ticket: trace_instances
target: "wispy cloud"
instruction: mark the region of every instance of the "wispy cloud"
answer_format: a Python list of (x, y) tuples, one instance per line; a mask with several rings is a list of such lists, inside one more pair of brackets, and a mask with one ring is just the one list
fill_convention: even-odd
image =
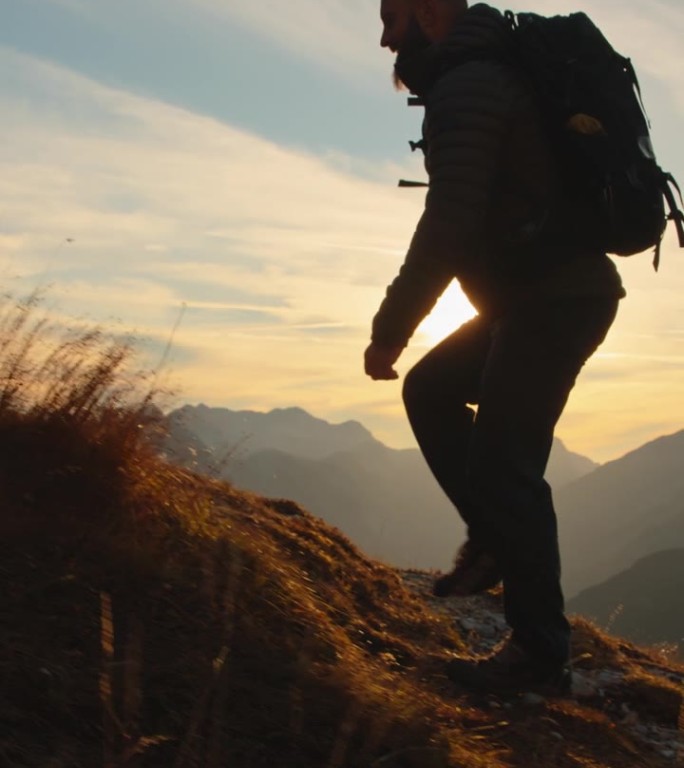
[(27, 288), (36, 282), (53, 283), (52, 296), (71, 311), (98, 319), (119, 318), (153, 340), (166, 337), (183, 303), (188, 307), (176, 337), (181, 349), (195, 348), (193, 364), (178, 373), (190, 397), (231, 399), (225, 380), (237, 398), (251, 398), (251, 405), (290, 404), (292, 387), (299, 389), (306, 405), (306, 393), (346, 378), (346, 392), (335, 392), (342, 401), (365, 384), (360, 364), (370, 319), (400, 261), (421, 207), (421, 197), (395, 189), (396, 177), (379, 166), (374, 181), (362, 179), (323, 158), (283, 148), (225, 124), (161, 103), (108, 88), (61, 68), (0, 48), (0, 66), (14, 75), (15, 88), (0, 93), (0, 105), (7, 119), (0, 128), (0, 267), (18, 273)]
[(360, 72), (389, 72), (391, 59), (379, 46), (381, 28), (379, 18), (379, 0), (293, 0), (284, 6), (280, 0), (263, 0), (259, 2), (246, 2), (242, 0), (192, 0), (196, 4), (223, 17), (244, 25), (268, 39), (273, 43), (348, 77), (358, 78)]
[[(65, 311), (106, 321), (117, 319), (148, 340), (157, 357), (184, 305), (186, 309), (175, 339), (175, 376), (184, 398), (240, 407), (266, 408), (297, 403), (320, 415), (362, 419), (381, 436), (398, 443), (410, 441), (401, 411), (400, 382), (378, 385), (363, 377), (361, 359), (371, 317), (401, 259), (422, 205), (422, 195), (395, 189), (397, 169), (378, 164), (358, 174), (354, 158), (322, 157), (282, 147), (224, 123), (103, 85), (42, 61), (0, 47), (0, 67), (7, 77), (0, 93), (0, 273), (29, 288), (40, 282), (53, 284), (52, 295)], [(681, 337), (669, 332), (684, 327), (680, 300), (684, 287), (681, 257), (669, 240), (659, 276), (653, 275), (648, 257), (621, 262), (630, 294), (603, 352), (628, 358), (596, 358), (577, 388), (563, 426), (571, 449), (587, 443), (586, 416), (598, 414), (597, 446), (622, 440), (630, 410), (633, 428), (684, 422), (680, 394), (684, 380), (676, 363), (668, 373), (651, 376), (644, 355), (681, 360)], [(344, 27), (329, 30), (330, 53), (343, 66), (356, 67), (338, 36)], [(402, 373), (424, 350), (419, 337), (400, 362)], [(344, 4), (320, 4), (334, 15), (349, 12)], [(462, 308), (445, 312), (457, 325)], [(272, 2), (252, 5), (273, 10)], [(315, 13), (310, 24), (324, 23)]]
[[(0, 51), (0, 64), (24, 71), (22, 94), (4, 99), (1, 154), (6, 170), (0, 182), (7, 207), (4, 215), (17, 230), (30, 219), (33, 231), (73, 237), (82, 245), (99, 246), (130, 241), (149, 249), (205, 247), (216, 255), (230, 250), (239, 262), (249, 263), (249, 256), (257, 257), (260, 265), (278, 265), (283, 271), (305, 267), (311, 271), (325, 270), (332, 259), (339, 275), (363, 263), (366, 255), (401, 251), (407, 230), (404, 214), (418, 210), (418, 198), (393, 189), (394, 178), (386, 177), (386, 184), (367, 182), (331, 167), (323, 159), (282, 148), (231, 127), (169, 106), (141, 99), (103, 87), (72, 74), (6, 51)], [(59, 95), (59, 103), (45, 99), (45, 94)]]
[[(391, 60), (387, 53), (379, 48), (381, 28), (379, 17), (380, 0), (293, 0), (284, 9), (281, 0), (262, 0), (258, 3), (241, 0), (192, 0), (195, 4), (223, 17), (247, 26), (273, 43), (340, 73), (358, 79), (360, 75), (376, 76), (381, 72), (387, 72)], [(668, 86), (684, 112), (684, 101), (680, 98), (684, 77), (681, 71), (681, 41), (684, 30), (684, 17), (679, 6), (667, 0), (654, 0), (646, 4), (635, 0), (616, 3), (605, 0), (532, 0), (513, 10), (535, 12), (550, 15), (584, 11), (596, 21), (617, 48), (634, 59), (646, 71), (661, 79)]]

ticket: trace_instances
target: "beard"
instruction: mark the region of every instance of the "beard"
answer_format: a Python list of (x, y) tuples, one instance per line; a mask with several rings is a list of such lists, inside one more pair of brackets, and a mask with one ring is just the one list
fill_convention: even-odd
[(401, 78), (400, 73), (403, 63), (412, 58), (427, 48), (433, 43), (426, 37), (414, 14), (412, 14), (410, 18), (404, 38), (399, 46), (392, 77), (394, 87), (398, 90), (403, 90), (407, 87)]

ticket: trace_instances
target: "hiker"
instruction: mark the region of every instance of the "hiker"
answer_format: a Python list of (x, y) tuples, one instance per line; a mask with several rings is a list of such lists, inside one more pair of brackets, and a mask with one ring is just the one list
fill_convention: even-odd
[(573, 197), (562, 181), (543, 123), (539, 104), (528, 82), (506, 57), (510, 31), (501, 12), (483, 3), (468, 7), (467, 0), (381, 0), (382, 45), (396, 55), (393, 79), (419, 99), (425, 109), (422, 143), (429, 182), (425, 205), (403, 263), (372, 322), (372, 342), (365, 352), (365, 372), (374, 380), (396, 380), (395, 364), (414, 331), (452, 280), (456, 279), (478, 314), (427, 353), (406, 375), (402, 395), (413, 432), (431, 471), (467, 525), (467, 539), (458, 551), (452, 571), (434, 582), (436, 596), (470, 596), (503, 582), (504, 610), (512, 634), (499, 650), (484, 659), (455, 658), (446, 669), (450, 678), (468, 689), (492, 692), (543, 690), (558, 694), (570, 690), (570, 626), (564, 613), (556, 519), (550, 489), (544, 478), (555, 427), (581, 368), (606, 337), (625, 291), (613, 262), (583, 232), (583, 200)]

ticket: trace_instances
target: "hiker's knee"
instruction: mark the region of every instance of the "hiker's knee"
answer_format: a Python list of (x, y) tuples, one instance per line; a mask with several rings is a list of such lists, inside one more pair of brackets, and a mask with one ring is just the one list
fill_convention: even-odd
[(426, 373), (425, 368), (418, 363), (405, 375), (402, 388), (402, 393), (403, 401), (406, 409), (409, 414), (432, 400), (431, 393), (431, 385), (430, 378)]

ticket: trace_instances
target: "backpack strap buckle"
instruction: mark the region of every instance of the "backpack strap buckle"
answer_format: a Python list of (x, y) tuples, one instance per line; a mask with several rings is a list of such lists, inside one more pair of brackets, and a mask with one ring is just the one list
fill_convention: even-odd
[(429, 184), (425, 182), (412, 181), (408, 180), (400, 179), (397, 185), (401, 188), (414, 188), (429, 187)]

